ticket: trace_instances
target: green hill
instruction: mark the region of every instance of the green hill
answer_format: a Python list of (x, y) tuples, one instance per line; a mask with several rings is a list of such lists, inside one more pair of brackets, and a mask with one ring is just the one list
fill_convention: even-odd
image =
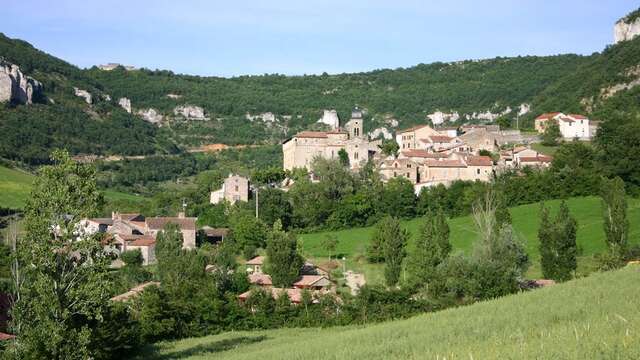
[(640, 292), (640, 266), (631, 265), (619, 271), (595, 274), (589, 277), (551, 287), (466, 306), (418, 316), (410, 319), (366, 326), (319, 329), (290, 329), (250, 332), (232, 332), (219, 335), (158, 344), (147, 348), (140, 358), (155, 359), (377, 359), (640, 359), (640, 313), (637, 302)]
[[(309, 257), (323, 260), (330, 255), (322, 246), (323, 239), (329, 234), (337, 236), (339, 243), (337, 249), (338, 257), (347, 256), (347, 268), (364, 272), (369, 282), (377, 283), (382, 282), (382, 265), (376, 264), (368, 264), (364, 256), (373, 228), (367, 227), (330, 232), (323, 232), (300, 235), (304, 254)], [(604, 234), (600, 199), (595, 197), (569, 198), (568, 203), (572, 214), (578, 222), (577, 242), (581, 250), (578, 271), (582, 273), (588, 273), (594, 270), (593, 256), (605, 250)], [(532, 259), (532, 265), (528, 275), (533, 278), (540, 277), (538, 242), (537, 233), (539, 226), (539, 217), (540, 203), (515, 207), (510, 209), (515, 230), (525, 243), (527, 251)], [(455, 251), (469, 252), (477, 235), (471, 215), (457, 218), (450, 219), (451, 235), (450, 239)], [(640, 244), (640, 228), (635, 224), (640, 224), (640, 199), (629, 199), (629, 210), (628, 214), (631, 225), (629, 241), (635, 244)], [(412, 246), (413, 238), (418, 233), (422, 220), (416, 219), (403, 222), (404, 227), (412, 234), (409, 246)], [(555, 200), (545, 203), (551, 211), (552, 216), (557, 211), (560, 201)]]
[[(32, 184), (35, 178), (33, 174), (17, 169), (11, 169), (0, 165), (0, 208), (19, 209), (23, 208), (30, 193)], [(115, 202), (119, 204), (130, 205), (124, 209), (132, 209), (140, 206), (146, 202), (146, 199), (133, 195), (107, 189), (104, 193), (105, 199), (109, 202)]]

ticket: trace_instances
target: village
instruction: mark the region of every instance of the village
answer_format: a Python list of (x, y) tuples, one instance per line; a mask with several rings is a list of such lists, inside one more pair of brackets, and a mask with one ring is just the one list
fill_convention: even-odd
[[(372, 162), (384, 183), (396, 178), (404, 178), (413, 185), (416, 197), (423, 189), (439, 185), (447, 186), (457, 181), (490, 182), (500, 171), (549, 167), (553, 158), (538, 152), (525, 142), (518, 131), (502, 131), (498, 125), (464, 125), (457, 127), (435, 127), (425, 124), (398, 131), (394, 138), (398, 151), (394, 154), (384, 154), (381, 148), (382, 140), (369, 138), (364, 131), (363, 112), (356, 107), (343, 127), (338, 124), (328, 131), (302, 131), (282, 143), (284, 171), (305, 168), (311, 181), (315, 181), (312, 164), (316, 157), (338, 160), (340, 151), (346, 152), (350, 171), (357, 171), (368, 162)], [(113, 212), (111, 218), (92, 218), (81, 221), (81, 233), (87, 235), (103, 233), (102, 243), (106, 252), (116, 257), (112, 264), (115, 269), (124, 265), (118, 258), (121, 253), (135, 250), (141, 253), (144, 266), (156, 263), (156, 236), (169, 224), (176, 225), (182, 235), (183, 249), (194, 249), (200, 244), (221, 244), (229, 232), (230, 228), (197, 227), (197, 218), (184, 216), (187, 212), (183, 211), (174, 217), (146, 217), (142, 214)], [(306, 260), (299, 272), (299, 277), (290, 288), (274, 287), (270, 276), (263, 271), (266, 256), (258, 255), (245, 261), (245, 269), (251, 286), (264, 289), (275, 298), (285, 293), (293, 304), (300, 304), (303, 291), (308, 290), (315, 299), (324, 294), (336, 294), (338, 281), (348, 287), (351, 294), (357, 294), (360, 287), (366, 284), (364, 275), (350, 271), (343, 273), (340, 279), (332, 278), (332, 270), (337, 266), (346, 266), (337, 259), (327, 265), (316, 265)], [(567, 141), (589, 141), (597, 129), (585, 116), (572, 114), (567, 115), (558, 112), (539, 115), (535, 121), (535, 130), (542, 135), (552, 122), (558, 125), (562, 138)], [(211, 205), (226, 203), (231, 205), (241, 202), (248, 202), (260, 188), (252, 186), (250, 178), (230, 173), (219, 190), (210, 192)], [(127, 293), (113, 297), (117, 301), (127, 300), (155, 281), (138, 286)], [(276, 186), (285, 192), (295, 181), (287, 178)], [(241, 302), (246, 301), (251, 294), (251, 290), (237, 296)], [(209, 265), (206, 271), (215, 271), (213, 265)]]

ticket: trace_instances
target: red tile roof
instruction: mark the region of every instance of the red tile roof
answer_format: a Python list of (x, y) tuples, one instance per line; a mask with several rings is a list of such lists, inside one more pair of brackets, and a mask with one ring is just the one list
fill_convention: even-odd
[(448, 143), (452, 141), (453, 139), (452, 137), (441, 135), (433, 135), (428, 137), (432, 142), (443, 143)]
[(472, 166), (491, 166), (494, 164), (493, 163), (492, 159), (488, 156), (467, 156), (466, 161), (467, 165)]
[(257, 256), (251, 259), (246, 262), (247, 265), (261, 265), (264, 263), (265, 257), (263, 256)]
[(128, 246), (138, 246), (143, 247), (155, 245), (156, 241), (156, 240), (150, 237), (144, 237), (133, 241), (128, 244)]
[(576, 121), (572, 119), (567, 117), (562, 117), (558, 120), (566, 122), (571, 122), (569, 123)]
[(324, 279), (328, 281), (329, 281), (325, 276), (319, 275), (303, 275), (292, 285), (295, 287), (301, 287), (312, 286), (318, 282)]
[(520, 158), (520, 162), (540, 162), (545, 163), (550, 162), (552, 161), (552, 157), (543, 155), (539, 155), (535, 157), (522, 157)]
[(5, 333), (1, 332), (0, 333), (0, 341), (2, 341), (11, 340), (15, 338), (15, 335)]
[[(280, 297), (281, 295), (286, 294), (292, 303), (297, 304), (302, 303), (302, 289), (292, 288), (282, 289), (284, 288), (270, 288), (268, 291), (271, 293), (272, 297), (276, 299)], [(238, 298), (243, 301), (248, 299), (251, 296), (252, 290), (246, 292), (239, 295)]]
[(261, 286), (267, 285), (270, 286), (272, 285), (272, 281), (271, 276), (270, 276), (266, 274), (250, 274), (249, 277), (249, 283)]
[(575, 119), (582, 120), (587, 119), (587, 117), (583, 115), (577, 114), (571, 114), (567, 115)]
[(429, 167), (466, 167), (464, 163), (462, 161), (458, 160), (427, 160), (426, 165)]
[(302, 138), (327, 138), (327, 134), (326, 132), (312, 131), (303, 131), (298, 133), (293, 137)]
[(419, 125), (403, 130), (396, 132), (399, 134), (414, 131), (422, 128), (428, 126), (427, 124), (422, 124), (424, 125)]
[(447, 156), (448, 155), (437, 153), (431, 153), (425, 150), (417, 149), (412, 149), (408, 150), (404, 150), (400, 153), (408, 157), (430, 158), (438, 159), (439, 158), (446, 158)]
[(537, 117), (536, 120), (544, 120), (552, 118), (561, 113), (559, 112), (554, 112), (550, 113), (545, 113)]

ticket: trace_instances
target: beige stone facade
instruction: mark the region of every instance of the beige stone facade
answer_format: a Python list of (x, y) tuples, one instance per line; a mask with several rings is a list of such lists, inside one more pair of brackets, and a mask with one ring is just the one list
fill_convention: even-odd
[(295, 168), (305, 168), (312, 171), (311, 164), (316, 157), (321, 157), (329, 159), (337, 159), (339, 156), (339, 152), (342, 148), (347, 152), (351, 168), (356, 169), (373, 157), (373, 155), (379, 151), (379, 141), (369, 141), (367, 136), (363, 131), (363, 122), (362, 113), (356, 108), (352, 113), (352, 117), (345, 125), (344, 129), (340, 129), (326, 132), (322, 131), (303, 131), (286, 140), (283, 144), (283, 166), (285, 170), (291, 170)]
[(231, 174), (224, 180), (222, 188), (211, 193), (210, 198), (210, 204), (217, 204), (225, 200), (232, 204), (233, 204), (239, 201), (247, 202), (249, 198), (250, 186), (249, 179), (238, 175)]

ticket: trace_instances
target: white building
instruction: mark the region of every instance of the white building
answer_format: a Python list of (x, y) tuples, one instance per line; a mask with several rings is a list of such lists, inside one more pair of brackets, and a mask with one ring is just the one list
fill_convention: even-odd
[(559, 112), (553, 113), (546, 113), (539, 116), (535, 119), (535, 129), (540, 133), (544, 133), (548, 127), (549, 121), (553, 121), (557, 123), (563, 138), (569, 140), (573, 139), (590, 140), (592, 136), (590, 124), (590, 120), (585, 116), (577, 114), (566, 114)]

